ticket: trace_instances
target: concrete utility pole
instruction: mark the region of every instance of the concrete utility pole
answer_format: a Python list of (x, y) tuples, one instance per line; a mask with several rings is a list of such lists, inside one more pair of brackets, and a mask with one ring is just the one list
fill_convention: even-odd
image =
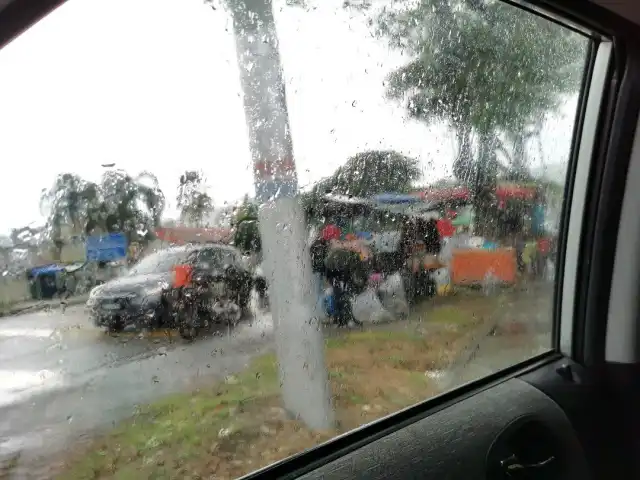
[(271, 0), (227, 0), (233, 19), (237, 57), (244, 100), (244, 107), (253, 164), (257, 200), (260, 204), (259, 221), (265, 272), (269, 281), (272, 314), (274, 323), (276, 348), (285, 408), (313, 429), (326, 429), (332, 427), (334, 420), (324, 354), (324, 339), (318, 319), (317, 302), (318, 285), (311, 270), (310, 255), (306, 246), (306, 221), (303, 209), (296, 196), (298, 187), (277, 38)]

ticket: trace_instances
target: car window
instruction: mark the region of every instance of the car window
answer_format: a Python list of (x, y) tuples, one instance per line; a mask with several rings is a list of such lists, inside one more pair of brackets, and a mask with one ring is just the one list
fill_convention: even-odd
[[(33, 474), (63, 478), (235, 478), (453, 388), (554, 349), (553, 291), (556, 279), (559, 220), (566, 201), (571, 148), (590, 39), (574, 30), (498, 0), (162, 0), (70, 0), (0, 51), (0, 156), (7, 168), (0, 178), (0, 314), (0, 408), (11, 408), (16, 421), (0, 423), (0, 445)], [(163, 289), (135, 275), (166, 272), (185, 259), (184, 249), (196, 249), (199, 263), (240, 265), (239, 251), (261, 269), (254, 281), (229, 282), (204, 299), (188, 289), (190, 268), (174, 270), (174, 289)], [(109, 301), (103, 306), (92, 293), (103, 282)], [(68, 264), (83, 265), (60, 281), (59, 272)]]
[(169, 250), (167, 251), (160, 251), (147, 256), (129, 270), (129, 275), (141, 275), (159, 273), (165, 273), (171, 271), (171, 268), (176, 265), (185, 260), (186, 256), (186, 251), (175, 251)]
[(222, 268), (227, 265), (239, 265), (238, 257), (231, 250), (222, 249), (216, 248), (218, 249), (204, 249), (197, 251), (194, 255), (194, 261), (196, 265), (205, 266), (208, 268)]

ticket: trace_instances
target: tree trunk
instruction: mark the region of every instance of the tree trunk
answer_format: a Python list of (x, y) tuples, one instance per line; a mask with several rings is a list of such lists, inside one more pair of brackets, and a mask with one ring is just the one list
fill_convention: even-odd
[(473, 191), (476, 228), (476, 234), (483, 236), (493, 236), (496, 232), (497, 228), (495, 215), (495, 190), (497, 182), (497, 171), (498, 165), (496, 153), (496, 139), (494, 133), (480, 133), (478, 159), (476, 169), (476, 177)]
[(64, 242), (59, 239), (55, 239), (53, 243), (53, 253), (54, 259), (56, 262), (60, 262), (61, 260), (62, 249), (64, 248)]
[(513, 153), (510, 168), (510, 178), (515, 181), (523, 181), (528, 178), (527, 158), (526, 151), (526, 139), (523, 132), (519, 132), (513, 139)]
[(468, 185), (472, 180), (474, 176), (473, 171), (473, 155), (471, 137), (471, 128), (467, 125), (462, 125), (456, 129), (457, 133), (458, 147), (458, 151), (457, 156), (454, 160), (453, 165), (453, 173), (458, 181)]
[(244, 108), (254, 169), (256, 200), (263, 205), (259, 214), (259, 225), (264, 256), (264, 269), (268, 278), (283, 399), (286, 409), (313, 429), (327, 429), (333, 425), (328, 378), (324, 356), (324, 338), (318, 322), (319, 313), (316, 309), (319, 284), (311, 269), (310, 255), (306, 245), (306, 226), (302, 208), (297, 197), (297, 181), (291, 141), (284, 85), (282, 77), (274, 17), (270, 0), (228, 0), (233, 19), (237, 57), (244, 100)]

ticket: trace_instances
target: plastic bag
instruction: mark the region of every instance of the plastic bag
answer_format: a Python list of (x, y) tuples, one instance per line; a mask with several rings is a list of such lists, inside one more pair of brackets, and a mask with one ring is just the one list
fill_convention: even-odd
[(434, 271), (431, 275), (436, 287), (436, 291), (438, 295), (445, 295), (449, 294), (452, 290), (450, 273), (448, 268), (442, 268)]
[(333, 289), (329, 287), (329, 288), (325, 289), (323, 296), (323, 300), (324, 312), (327, 316), (331, 317), (337, 314), (336, 308), (336, 304)]
[(380, 301), (376, 293), (373, 289), (368, 288), (362, 293), (358, 295), (353, 299), (351, 307), (352, 313), (355, 320), (361, 323), (376, 323), (384, 321), (392, 320), (393, 316), (386, 310)]
[(555, 278), (555, 265), (553, 261), (549, 259), (546, 260), (545, 271), (545, 278), (547, 282), (552, 283), (554, 282)]
[(454, 240), (455, 236), (451, 238), (444, 238), (442, 241), (442, 245), (439, 256), (439, 260), (444, 264), (448, 265), (452, 258), (453, 254), (453, 249), (456, 248), (456, 241)]
[(400, 273), (396, 273), (389, 276), (381, 285), (379, 291), (382, 304), (389, 312), (395, 316), (404, 316), (409, 314), (409, 306), (406, 297), (403, 280)]
[(494, 270), (490, 269), (485, 275), (483, 280), (482, 287), (483, 292), (486, 296), (490, 296), (496, 293), (499, 285), (499, 278), (495, 274)]

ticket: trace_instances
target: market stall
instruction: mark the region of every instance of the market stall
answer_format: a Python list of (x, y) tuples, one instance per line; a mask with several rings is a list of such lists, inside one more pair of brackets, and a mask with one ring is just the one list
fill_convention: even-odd
[(488, 213), (492, 217), (489, 222), (495, 227), (492, 237), (478, 237), (473, 235), (476, 220), (473, 209), (472, 197), (469, 189), (463, 186), (450, 186), (443, 188), (428, 190), (418, 195), (426, 201), (439, 203), (442, 216), (440, 221), (439, 228), (444, 244), (442, 257), (447, 265), (450, 280), (455, 285), (468, 285), (485, 283), (490, 279), (498, 283), (511, 284), (517, 281), (520, 273), (541, 271), (540, 265), (546, 261), (550, 254), (545, 242), (549, 243), (544, 230), (544, 220), (545, 216), (544, 197), (536, 184), (521, 184), (501, 182), (496, 187), (492, 194), (494, 202)]

